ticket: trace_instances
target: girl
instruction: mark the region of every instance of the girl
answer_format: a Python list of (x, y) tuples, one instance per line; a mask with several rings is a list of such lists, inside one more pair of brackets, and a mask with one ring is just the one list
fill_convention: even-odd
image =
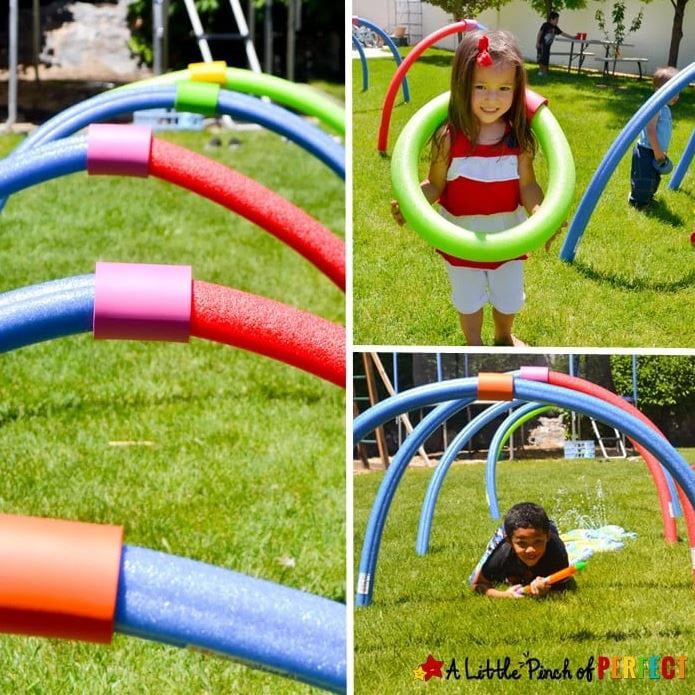
[[(448, 121), (434, 136), (428, 178), (421, 183), (421, 188), (429, 203), (440, 202), (442, 215), (456, 224), (479, 232), (494, 233), (513, 227), (535, 212), (543, 199), (543, 193), (536, 180), (533, 168), (535, 143), (526, 114), (525, 103), (526, 77), (520, 50), (513, 36), (505, 31), (465, 32), (453, 60)], [(461, 327), (469, 345), (482, 345), (481, 331), (485, 304), (491, 303), (494, 326), (495, 345), (514, 346), (524, 345), (512, 333), (514, 319), (524, 302), (523, 263), (527, 256), (504, 262), (474, 262), (438, 251), (444, 259), (452, 288), (452, 301), (459, 313)], [(397, 203), (392, 201), (392, 213), (398, 224), (405, 224)]]

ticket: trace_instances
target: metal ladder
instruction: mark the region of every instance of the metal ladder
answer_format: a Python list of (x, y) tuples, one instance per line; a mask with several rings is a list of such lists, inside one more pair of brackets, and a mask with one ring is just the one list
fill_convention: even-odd
[[(602, 435), (598, 426), (598, 424), (594, 418), (590, 418), (593, 431), (598, 442), (603, 458), (609, 459), (612, 458), (627, 458), (627, 453), (623, 436), (619, 430), (612, 428), (614, 435)], [(613, 456), (608, 456), (604, 442), (614, 442), (619, 453)]]
[(243, 11), (239, 0), (230, 0), (230, 5), (240, 33), (207, 34), (204, 30), (193, 0), (183, 0), (204, 62), (214, 62), (208, 40), (243, 40), (249, 66), (253, 72), (262, 73), (261, 68)]
[(395, 24), (398, 26), (405, 26), (407, 30), (407, 35), (410, 45), (416, 45), (423, 37), (423, 12), (421, 0), (395, 0)]

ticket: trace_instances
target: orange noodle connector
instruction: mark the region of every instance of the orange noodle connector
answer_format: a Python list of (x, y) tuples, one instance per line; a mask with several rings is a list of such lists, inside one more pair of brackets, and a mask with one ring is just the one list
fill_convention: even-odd
[(504, 373), (491, 373), (481, 372), (478, 376), (478, 387), (477, 396), (479, 400), (486, 401), (509, 401), (513, 400), (514, 383), (512, 374)]
[(4, 514), (0, 514), (0, 632), (108, 643), (112, 640), (122, 547), (122, 528), (115, 526)]

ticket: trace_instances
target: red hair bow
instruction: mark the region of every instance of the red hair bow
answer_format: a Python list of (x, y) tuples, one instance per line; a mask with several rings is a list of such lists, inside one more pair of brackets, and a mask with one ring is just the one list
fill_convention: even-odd
[(487, 36), (483, 35), (479, 40), (478, 45), (478, 54), (476, 58), (477, 65), (486, 67), (493, 65), (493, 61), (488, 51), (489, 44), (489, 40)]

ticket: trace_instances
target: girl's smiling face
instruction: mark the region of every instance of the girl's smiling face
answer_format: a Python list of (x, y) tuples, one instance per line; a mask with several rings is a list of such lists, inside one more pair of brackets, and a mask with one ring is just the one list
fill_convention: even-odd
[(513, 101), (516, 76), (516, 69), (513, 65), (499, 63), (491, 66), (475, 66), (472, 74), (471, 107), (473, 113), (482, 126), (494, 123), (510, 110)]

